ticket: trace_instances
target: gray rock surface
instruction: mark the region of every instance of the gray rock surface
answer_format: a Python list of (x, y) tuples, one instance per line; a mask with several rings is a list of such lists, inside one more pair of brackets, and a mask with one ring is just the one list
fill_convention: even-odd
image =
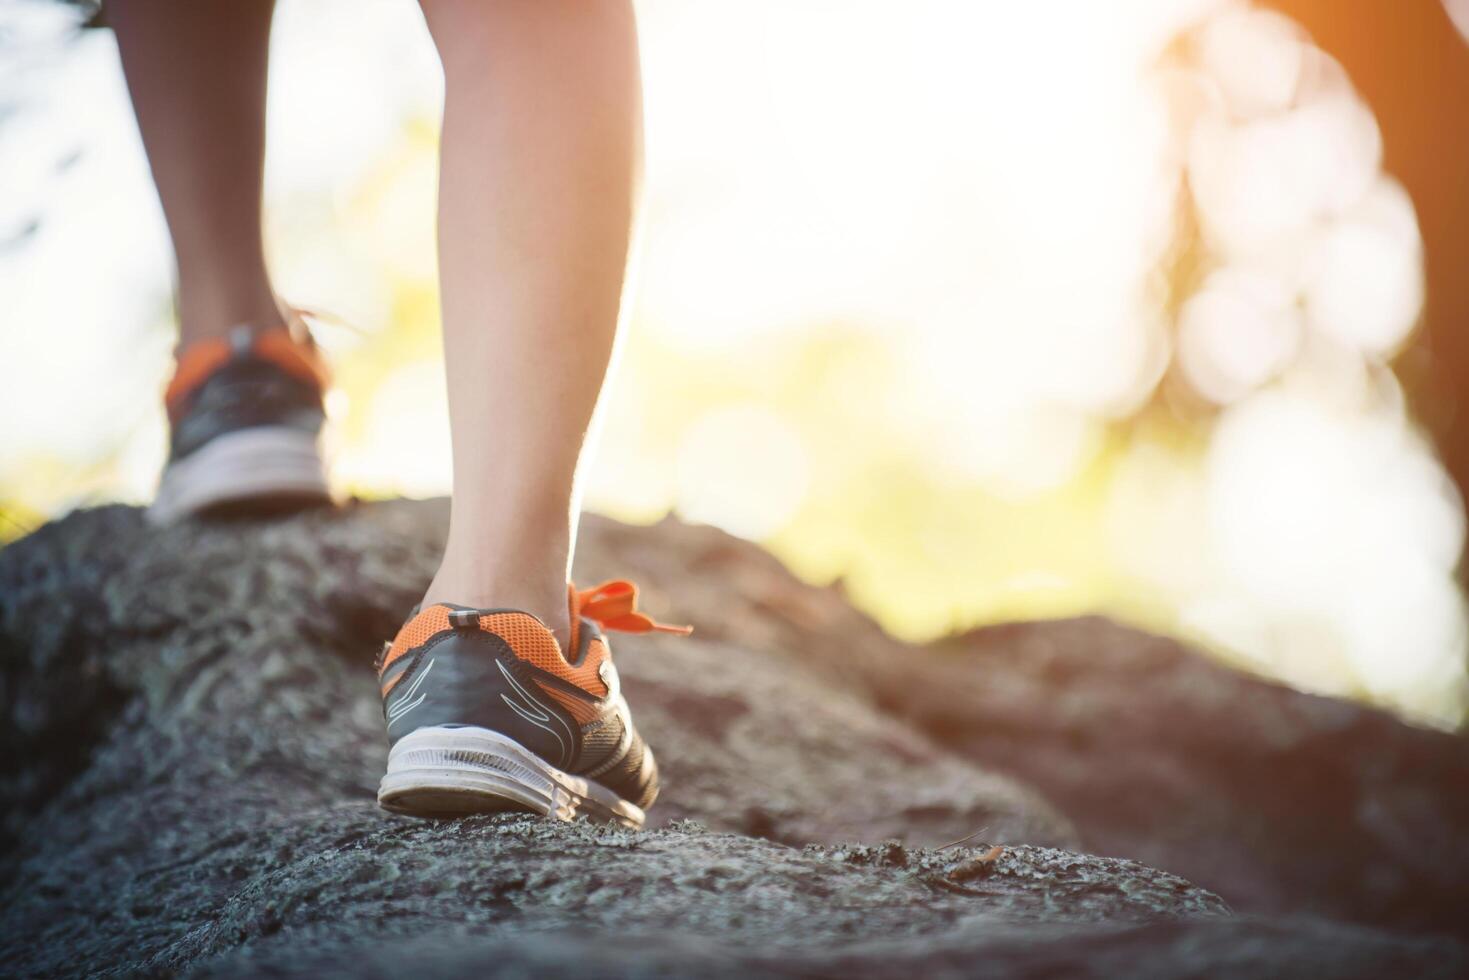
[[(1133, 760), (1108, 760), (1073, 734), (1077, 763), (1097, 770), (1083, 793), (1043, 723), (1035, 722), (1038, 779), (1023, 764), (1025, 732), (992, 693), (1035, 683), (1033, 643), (1015, 643), (1015, 656), (919, 650), (892, 641), (832, 591), (801, 586), (760, 550), (706, 528), (587, 521), (578, 573), (583, 582), (624, 574), (645, 585), (645, 605), (664, 618), (696, 623), (692, 639), (618, 637), (614, 643), (630, 701), (664, 768), (666, 789), (643, 833), (509, 815), (430, 823), (381, 813), (372, 798), (386, 753), (370, 660), (428, 581), (445, 527), (443, 502), (397, 503), (153, 531), (128, 507), (79, 512), (0, 552), (0, 691), (6, 710), (0, 961), (18, 975), (137, 974), (402, 976), (788, 974), (1079, 975), (1461, 975), (1469, 966), (1464, 945), (1419, 916), (1419, 936), (1292, 914), (1310, 902), (1238, 916), (1214, 892), (1128, 858), (1148, 831), (1126, 834), (1116, 801), (1088, 807), (1113, 769), (1122, 793), (1138, 791)], [(1113, 710), (1172, 717), (1180, 692), (1156, 688), (1120, 706), (1102, 678), (1103, 694), (1087, 714), (1088, 686), (1052, 686), (1051, 726), (1105, 744)], [(1161, 774), (1154, 796), (1125, 804), (1156, 826), (1181, 804)], [(1108, 623), (1032, 627), (1076, 639), (1123, 643)], [(1251, 804), (1217, 789), (1222, 812), (1192, 832), (1232, 834), (1228, 822)], [(1415, 775), (1421, 813), (1451, 813), (1439, 797), (1456, 791)], [(1180, 829), (1148, 854), (1170, 870), (1190, 834)], [(1100, 839), (1115, 858), (1077, 852)], [(1388, 742), (1418, 735), (1384, 728)]]
[(891, 668), (879, 664), (867, 675), (869, 689), (883, 708), (973, 761), (1022, 779), (1071, 817), (1084, 849), (1137, 859), (1205, 884), (1240, 909), (1266, 913), (1300, 912), (1425, 933), (1450, 933), (1469, 941), (1469, 738), (1415, 727), (1364, 705), (1305, 694), (1219, 665), (1177, 643), (1094, 617), (1058, 623), (1018, 624), (981, 631), (941, 649), (918, 651), (909, 667), (930, 679), (926, 685), (897, 687), (885, 682)]

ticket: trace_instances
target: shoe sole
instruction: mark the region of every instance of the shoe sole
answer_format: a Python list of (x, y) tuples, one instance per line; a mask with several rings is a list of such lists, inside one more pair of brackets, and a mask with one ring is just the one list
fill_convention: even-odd
[(387, 769), (378, 792), (379, 805), (394, 812), (427, 817), (449, 817), (508, 810), (533, 812), (566, 821), (582, 817), (636, 829), (644, 825), (645, 811), (598, 783), (561, 771), (505, 735), (483, 728), (433, 726), (418, 729), (400, 739), (390, 751)]
[(154, 503), (147, 510), (148, 519), (155, 524), (167, 524), (210, 510), (233, 505), (287, 502), (303, 504), (329, 502), (331, 498), (317, 437), (301, 430), (283, 426), (259, 426), (219, 436), (164, 471)]

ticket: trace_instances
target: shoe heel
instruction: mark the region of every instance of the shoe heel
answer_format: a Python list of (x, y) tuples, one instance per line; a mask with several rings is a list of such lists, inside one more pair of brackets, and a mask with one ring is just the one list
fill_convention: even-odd
[(168, 524), (208, 508), (275, 497), (325, 501), (331, 498), (317, 436), (310, 433), (282, 426), (249, 428), (217, 437), (186, 458), (170, 465), (163, 474), (154, 503), (148, 508), (147, 518), (156, 525)]
[(567, 821), (581, 817), (636, 828), (643, 826), (646, 814), (638, 807), (595, 782), (563, 772), (508, 737), (487, 729), (469, 726), (435, 726), (419, 728), (398, 740), (390, 751), (388, 765), (378, 791), (378, 803), (386, 809), (416, 816), (439, 817), (510, 810), (532, 812)]

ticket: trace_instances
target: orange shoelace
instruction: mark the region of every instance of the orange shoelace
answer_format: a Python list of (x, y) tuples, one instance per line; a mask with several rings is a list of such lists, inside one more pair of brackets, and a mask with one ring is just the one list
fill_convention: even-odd
[(573, 585), (568, 586), (572, 631), (572, 650), (576, 649), (579, 618), (585, 617), (596, 622), (605, 629), (631, 633), (660, 632), (686, 636), (692, 633), (693, 627), (662, 624), (636, 609), (638, 589), (634, 584), (625, 580), (611, 580), (585, 590), (579, 590)]

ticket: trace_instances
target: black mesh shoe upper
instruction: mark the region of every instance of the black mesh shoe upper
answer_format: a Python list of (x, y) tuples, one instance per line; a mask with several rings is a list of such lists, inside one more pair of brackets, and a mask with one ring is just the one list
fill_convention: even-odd
[[(657, 767), (653, 755), (635, 729), (611, 659), (604, 660), (600, 674), (607, 687), (607, 696), (600, 698), (520, 658), (502, 636), (476, 626), (438, 630), (378, 670), (390, 745), (419, 728), (434, 726), (475, 726), (503, 734), (564, 772), (593, 780), (642, 808), (651, 804), (658, 793)], [(579, 656), (593, 640), (606, 642), (595, 622), (582, 620)], [(567, 705), (573, 703), (584, 720), (579, 721)]]
[(253, 334), (249, 327), (240, 327), (232, 334), (230, 359), (187, 394), (172, 414), (172, 426), (169, 462), (181, 460), (221, 435), (262, 426), (295, 428), (315, 436), (321, 430), (325, 416), (322, 388), (256, 353), (252, 345)]

